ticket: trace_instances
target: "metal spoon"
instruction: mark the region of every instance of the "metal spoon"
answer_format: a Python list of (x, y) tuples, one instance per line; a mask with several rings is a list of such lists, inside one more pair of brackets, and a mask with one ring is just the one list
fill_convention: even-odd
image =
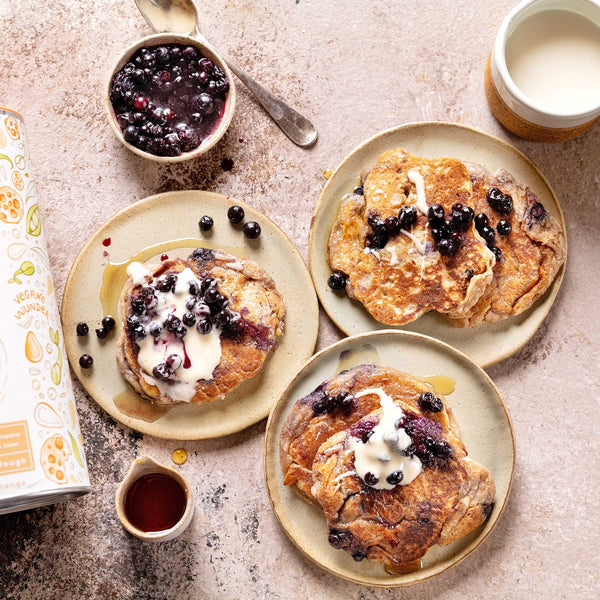
[[(317, 131), (310, 121), (268, 91), (228, 59), (224, 58), (230, 69), (246, 86), (286, 135), (298, 146), (307, 147), (313, 144), (317, 138)], [(197, 8), (192, 0), (135, 0), (138, 9), (152, 28), (158, 32), (180, 33), (197, 37), (201, 42), (210, 44), (199, 31)]]

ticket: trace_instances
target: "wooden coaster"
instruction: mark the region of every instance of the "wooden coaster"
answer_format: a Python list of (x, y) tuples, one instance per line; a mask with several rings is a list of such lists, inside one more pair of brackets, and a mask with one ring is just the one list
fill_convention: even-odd
[(540, 126), (530, 122), (517, 115), (504, 101), (500, 96), (494, 84), (490, 66), (490, 55), (487, 62), (485, 73), (485, 90), (488, 102), (494, 115), (501, 124), (513, 133), (523, 138), (541, 142), (559, 142), (572, 139), (588, 131), (600, 117), (588, 122), (574, 127), (564, 128), (552, 128)]

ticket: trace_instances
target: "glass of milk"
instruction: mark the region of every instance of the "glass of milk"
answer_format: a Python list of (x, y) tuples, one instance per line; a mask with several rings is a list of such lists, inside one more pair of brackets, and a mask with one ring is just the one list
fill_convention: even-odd
[(502, 22), (486, 69), (485, 84), (488, 101), (497, 119), (511, 131), (522, 137), (539, 141), (555, 142), (570, 139), (587, 131), (600, 116), (600, 0), (525, 0), (513, 9)]

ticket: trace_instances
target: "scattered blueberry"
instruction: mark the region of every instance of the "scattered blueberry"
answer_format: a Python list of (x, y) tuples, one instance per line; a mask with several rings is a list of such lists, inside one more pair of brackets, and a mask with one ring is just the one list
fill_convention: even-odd
[(84, 354), (80, 356), (79, 361), (79, 365), (84, 369), (88, 369), (92, 367), (94, 362), (92, 356), (88, 354)]
[(495, 232), (493, 228), (488, 225), (485, 225), (478, 230), (481, 236), (486, 242), (488, 245), (492, 245), (495, 240)]
[(131, 333), (133, 337), (136, 340), (140, 339), (138, 340), (144, 339), (147, 335), (146, 331), (142, 324), (138, 324), (140, 325), (137, 325), (131, 329)]
[(106, 328), (102, 327), (94, 330), (97, 336), (99, 339), (103, 339), (106, 338), (109, 332)]
[(89, 329), (88, 325), (84, 322), (81, 322), (77, 324), (76, 329), (77, 336), (85, 336), (89, 333)]
[(102, 327), (109, 331), (113, 330), (116, 324), (115, 320), (112, 316), (108, 315), (102, 319)]
[(396, 235), (399, 231), (401, 227), (400, 226), (400, 222), (398, 218), (394, 216), (389, 216), (384, 221), (387, 231), (390, 236)]
[(162, 329), (161, 325), (158, 322), (155, 321), (151, 322), (148, 328), (148, 332), (152, 337), (157, 338), (161, 335)]
[(245, 214), (244, 210), (241, 206), (236, 205), (229, 207), (227, 214), (228, 219), (231, 223), (236, 224), (240, 223), (244, 218)]
[(160, 363), (153, 368), (152, 375), (157, 379), (163, 381), (169, 381), (172, 375), (172, 371), (166, 363)]
[(195, 325), (196, 321), (196, 317), (194, 313), (190, 311), (185, 313), (184, 313), (182, 317), (183, 324), (189, 327), (193, 327)]
[(357, 562), (360, 562), (366, 558), (366, 554), (358, 551), (352, 554), (352, 558)]
[(188, 330), (185, 326), (181, 324), (174, 329), (173, 333), (175, 337), (179, 339), (183, 339), (187, 334)]
[(479, 213), (475, 218), (475, 225), (478, 230), (484, 226), (488, 226), (489, 224), (489, 220), (486, 214), (484, 213)]
[(202, 231), (207, 231), (211, 230), (214, 224), (213, 218), (207, 215), (203, 215), (205, 216), (202, 216), (199, 222), (199, 226)]
[(174, 371), (178, 369), (182, 364), (182, 360), (180, 356), (176, 354), (170, 354), (166, 359), (166, 363), (168, 367)]
[(354, 189), (354, 194), (359, 195), (364, 195), (364, 188), (363, 186), (359, 186)]
[(261, 227), (257, 222), (253, 221), (249, 221), (244, 224), (243, 228), (243, 232), (246, 237), (250, 239), (255, 239), (259, 237), (261, 233)]
[(340, 290), (344, 288), (347, 282), (347, 275), (341, 271), (337, 270), (331, 274), (328, 280), (328, 284), (331, 289), (336, 290)]

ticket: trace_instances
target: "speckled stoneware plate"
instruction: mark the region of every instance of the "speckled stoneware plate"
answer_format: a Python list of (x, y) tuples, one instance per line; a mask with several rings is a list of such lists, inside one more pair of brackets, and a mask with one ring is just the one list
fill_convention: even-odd
[[(409, 124), (385, 131), (371, 138), (352, 151), (337, 168), (327, 182), (318, 200), (313, 216), (309, 241), (309, 256), (311, 273), (322, 306), (340, 329), (349, 335), (380, 329), (400, 329), (377, 322), (359, 302), (349, 299), (345, 294), (332, 291), (326, 284), (331, 271), (327, 263), (327, 247), (330, 231), (343, 196), (358, 186), (360, 171), (375, 164), (379, 156), (387, 150), (402, 147), (416, 155), (430, 158), (447, 157), (477, 162), (493, 172), (502, 167), (533, 189), (550, 214), (560, 223), (566, 240), (566, 229), (563, 215), (554, 191), (537, 167), (520, 151), (498, 138), (463, 125), (440, 122), (425, 122)], [(444, 341), (465, 353), (481, 366), (485, 367), (504, 359), (516, 352), (529, 341), (548, 313), (558, 292), (564, 274), (564, 264), (549, 289), (531, 308), (523, 313), (499, 322), (464, 328), (453, 327), (440, 313), (429, 312), (401, 329), (422, 333)]]
[[(266, 417), (289, 379), (313, 353), (318, 330), (318, 303), (307, 268), (301, 256), (284, 233), (269, 219), (251, 207), (235, 199), (204, 191), (181, 191), (156, 195), (140, 201), (121, 211), (100, 228), (83, 247), (71, 270), (65, 288), (62, 313), (66, 349), (72, 368), (89, 395), (118, 421), (140, 432), (167, 439), (200, 439), (224, 436), (241, 430)], [(116, 344), (120, 326), (104, 340), (99, 340), (94, 333), (104, 315), (111, 314), (118, 320), (118, 298), (126, 277), (126, 264), (132, 259), (157, 264), (162, 254), (186, 258), (193, 249), (200, 246), (223, 249), (241, 258), (249, 258), (260, 264), (274, 280), (283, 297), (286, 309), (285, 332), (257, 376), (242, 383), (220, 400), (198, 404), (180, 404), (168, 409), (155, 406), (139, 397), (120, 375), (116, 362)], [(244, 208), (247, 220), (256, 220), (261, 226), (263, 234), (256, 240), (248, 240), (238, 226), (231, 226), (226, 215), (228, 208), (237, 203)], [(206, 234), (199, 232), (198, 221), (206, 213), (214, 218), (214, 228)], [(83, 370), (77, 361), (83, 352), (93, 356), (93, 369)], [(90, 335), (78, 338), (75, 328), (80, 320), (89, 323)], [(102, 245), (110, 237), (110, 246)]]
[[(267, 488), (273, 509), (283, 528), (293, 543), (310, 559), (329, 572), (357, 583), (382, 587), (406, 586), (426, 580), (457, 564), (479, 546), (495, 526), (506, 505), (511, 485), (515, 459), (514, 433), (509, 413), (499, 392), (487, 374), (464, 354), (437, 340), (416, 333), (384, 330), (346, 338), (313, 356), (302, 368), (284, 392), (272, 411), (267, 424), (265, 444), (264, 467)], [(284, 423), (294, 403), (312, 391), (323, 381), (342, 370), (363, 363), (373, 363), (393, 367), (422, 377), (441, 376), (454, 380), (455, 390), (445, 396), (451, 405), (462, 433), (462, 438), (470, 457), (491, 471), (496, 487), (495, 505), (487, 522), (461, 539), (446, 547), (434, 546), (422, 559), (422, 568), (404, 575), (390, 575), (380, 563), (365, 561), (356, 563), (348, 553), (332, 548), (327, 541), (328, 531), (326, 520), (320, 508), (305, 501), (293, 490), (283, 485), (283, 475), (279, 460), (279, 440)]]

